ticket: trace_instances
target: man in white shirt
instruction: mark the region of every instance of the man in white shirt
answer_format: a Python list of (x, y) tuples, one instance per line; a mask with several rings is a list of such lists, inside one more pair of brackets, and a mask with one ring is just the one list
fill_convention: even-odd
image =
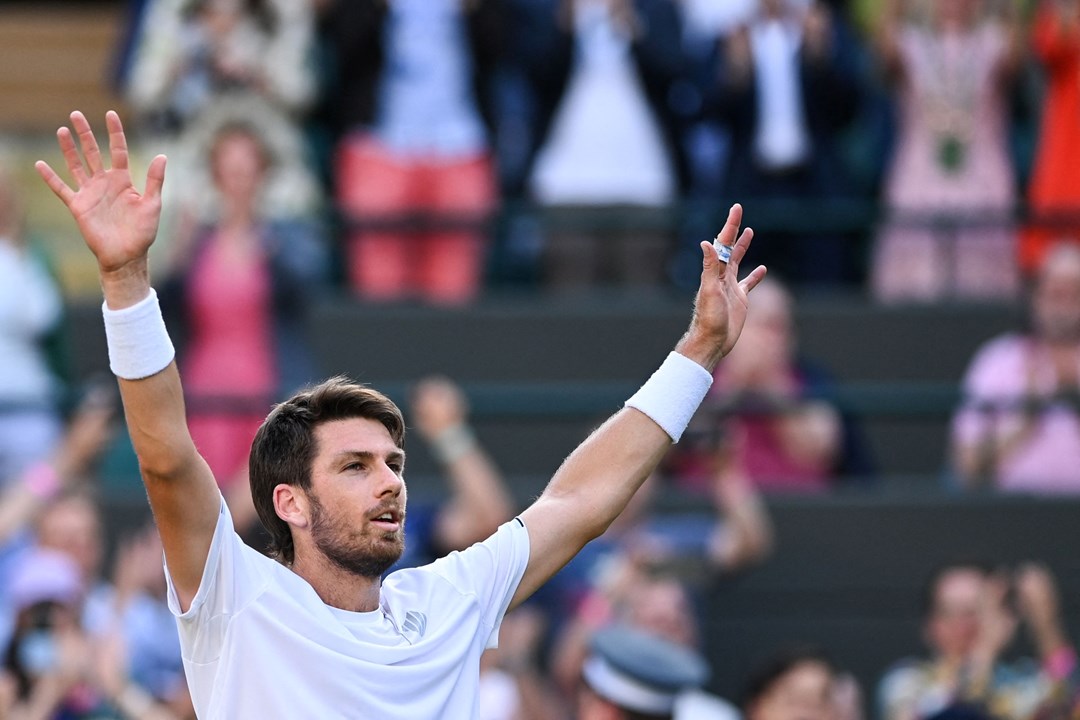
[(475, 715), (480, 653), (494, 645), (504, 612), (526, 599), (612, 522), (683, 430), (710, 386), (712, 369), (734, 345), (745, 320), (748, 293), (766, 273), (759, 267), (739, 284), (738, 266), (753, 236), (749, 229), (739, 235), (741, 208), (734, 206), (715, 246), (703, 241), (703, 273), (690, 328), (657, 373), (612, 417), (567, 458), (536, 502), (484, 542), (423, 567), (382, 575), (402, 553), (406, 496), (401, 412), (381, 393), (335, 378), (284, 402), (270, 414), (253, 443), (250, 474), (255, 504), (271, 535), (277, 563), (241, 544), (215, 481), (190, 438), (174, 356), (149, 279), (147, 253), (157, 233), (165, 156), (152, 160), (143, 195), (131, 185), (125, 136), (117, 114), (107, 114), (111, 167), (106, 169), (90, 124), (76, 111), (70, 121), (81, 142), (82, 158), (69, 128), (58, 131), (59, 143), (76, 186), (73, 190), (44, 161), (37, 164), (39, 173), (70, 210), (99, 265), (111, 367), (119, 379), (127, 423), (162, 541), (170, 584), (170, 603), (179, 620), (186, 673), (200, 718), (465, 718)]

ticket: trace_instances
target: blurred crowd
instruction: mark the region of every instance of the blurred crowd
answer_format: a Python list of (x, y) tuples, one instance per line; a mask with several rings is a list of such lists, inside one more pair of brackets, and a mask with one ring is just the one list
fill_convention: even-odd
[(863, 289), (882, 302), (1015, 299), (1053, 244), (1078, 238), (1080, 140), (1074, 117), (1080, 98), (1080, 10), (1069, 0), (556, 0), (229, 0), (133, 0), (115, 87), (136, 112), (143, 147), (171, 154), (171, 214), (163, 235), (182, 246), (197, 227), (222, 221), (221, 178), (212, 161), (220, 132), (240, 126), (259, 140), (262, 165), (253, 211), (265, 223), (303, 224), (335, 261), (327, 277), (367, 301), (410, 299), (443, 305), (468, 303), (490, 286), (527, 284), (562, 293), (601, 287), (657, 288), (694, 285), (697, 241), (714, 231), (732, 199), (745, 203), (768, 240), (755, 246), (755, 258), (798, 287)]
[[(1053, 572), (1035, 561), (1013, 567), (960, 562), (929, 569), (919, 611), (925, 656), (899, 658), (873, 686), (863, 686), (823, 648), (800, 644), (796, 636), (743, 673), (741, 694), (723, 698), (711, 693), (702, 597), (719, 580), (746, 577), (774, 553), (777, 541), (765, 496), (791, 487), (754, 474), (753, 452), (696, 441), (697, 474), (679, 475), (668, 468), (649, 479), (622, 516), (529, 601), (504, 618), (499, 645), (482, 659), (479, 720), (641, 719), (712, 720), (949, 720), (1071, 720), (1080, 710), (1080, 669)], [(178, 606), (163, 571), (161, 543), (152, 524), (129, 523), (105, 567), (107, 521), (97, 491), (95, 464), (115, 429), (116, 393), (99, 388), (83, 397), (50, 455), (8, 479), (0, 496), (0, 717), (89, 720), (193, 718), (172, 611)], [(518, 511), (513, 491), (472, 427), (467, 394), (447, 378), (429, 377), (412, 386), (406, 418), (437, 463), (446, 485), (439, 499), (413, 498), (406, 518), (407, 552), (397, 567), (421, 564), (484, 539)], [(817, 485), (837, 447), (843, 421), (815, 400), (788, 421), (814, 440), (793, 443), (789, 484)], [(701, 498), (682, 513), (657, 512), (657, 499), (679, 486)], [(238, 531), (260, 548), (257, 521), (242, 508), (233, 509)], [(770, 319), (784, 307), (783, 289), (773, 285), (761, 310)], [(1032, 656), (1016, 656), (1014, 640), (1021, 631), (1031, 640)], [(761, 430), (743, 429), (749, 445)], [(794, 473), (799, 461), (815, 472)]]
[[(325, 287), (342, 286), (363, 303), (404, 301), (463, 306), (500, 282), (571, 294), (616, 286), (639, 293), (694, 284), (697, 241), (712, 234), (731, 200), (742, 201), (764, 236), (751, 252), (773, 272), (755, 291), (745, 330), (687, 435), (617, 523), (502, 626), (500, 648), (484, 659), (481, 719), (637, 718), (796, 720), (1065, 719), (1080, 714), (1080, 675), (1053, 574), (1036, 560), (1012, 569), (966, 563), (930, 569), (922, 607), (925, 659), (900, 659), (875, 687), (862, 687), (822, 649), (793, 643), (747, 674), (741, 697), (711, 696), (699, 605), (702, 578), (742, 576), (767, 560), (776, 545), (767, 499), (786, 493), (826, 494), (847, 483), (872, 483), (879, 470), (861, 424), (837, 399), (837, 380), (799, 348), (794, 299), (808, 288), (864, 289), (875, 302), (1006, 301), (1026, 307), (1024, 326), (987, 342), (972, 359), (950, 430), (947, 482), (957, 490), (1080, 495), (1080, 3), (1076, 0), (831, 0), (135, 0), (120, 52), (115, 86), (131, 106), (140, 152), (170, 155), (157, 280), (185, 383), (192, 435), (226, 494), (240, 534), (258, 547), (261, 535), (247, 489), (247, 448), (270, 403), (315, 375), (305, 324), (307, 304)], [(26, 235), (20, 188), (0, 169), (0, 719), (192, 718), (156, 533), (149, 526), (119, 540), (106, 568), (106, 538), (116, 539), (101, 511), (99, 458), (112, 441), (116, 399), (99, 388), (74, 396), (64, 385), (63, 297), (44, 257)], [(445, 476), (445, 498), (410, 503), (406, 563), (418, 564), (485, 538), (519, 509), (512, 491), (472, 428), (465, 392), (445, 378), (427, 378), (412, 388), (407, 416)], [(1021, 626), (1032, 639), (1033, 657), (1018, 660), (1006, 652)], [(658, 513), (658, 497), (691, 497), (692, 514)]]

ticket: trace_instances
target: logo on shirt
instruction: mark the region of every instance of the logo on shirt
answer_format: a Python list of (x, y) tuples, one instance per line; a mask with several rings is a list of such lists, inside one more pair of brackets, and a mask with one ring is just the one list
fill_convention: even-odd
[(426, 630), (427, 619), (424, 613), (417, 611), (407, 611), (401, 628), (403, 635), (414, 634), (417, 639), (422, 638)]

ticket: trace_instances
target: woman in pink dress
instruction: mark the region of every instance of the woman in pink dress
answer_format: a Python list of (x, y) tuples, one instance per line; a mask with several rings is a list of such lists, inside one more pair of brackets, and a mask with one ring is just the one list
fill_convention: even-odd
[[(1020, 59), (1018, 32), (1008, 23), (985, 15), (982, 0), (934, 0), (927, 24), (905, 21), (904, 0), (891, 0), (880, 41), (882, 57), (898, 88), (898, 143), (886, 184), (885, 199), (890, 218), (879, 237), (873, 260), (872, 285), (875, 296), (883, 301), (933, 300), (948, 296), (963, 298), (1013, 298), (1020, 286), (1015, 260), (1016, 240), (1011, 221), (1016, 195), (1014, 171), (1008, 150), (1005, 91)], [(934, 227), (935, 220), (948, 223)]]
[(210, 151), (212, 175), (221, 202), (217, 222), (179, 238), (174, 273), (166, 289), (173, 310), (182, 313), (180, 363), (185, 376), (190, 429), (195, 442), (225, 492), (246, 487), (247, 458), (254, 434), (278, 394), (314, 377), (297, 334), (305, 295), (316, 286), (324, 266), (321, 240), (308, 224), (265, 221), (257, 212), (259, 194), (270, 158), (259, 136), (249, 126), (233, 125), (220, 129)]

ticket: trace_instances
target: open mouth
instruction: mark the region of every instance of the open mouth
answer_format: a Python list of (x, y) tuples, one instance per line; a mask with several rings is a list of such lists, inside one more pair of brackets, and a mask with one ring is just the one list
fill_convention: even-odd
[(397, 513), (387, 512), (373, 518), (370, 523), (386, 532), (396, 532), (400, 527), (400, 518)]

